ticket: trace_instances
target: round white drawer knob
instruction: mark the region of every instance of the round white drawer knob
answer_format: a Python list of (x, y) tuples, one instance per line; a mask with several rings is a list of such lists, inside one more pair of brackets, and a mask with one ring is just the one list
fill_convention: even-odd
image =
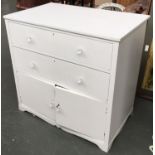
[(83, 50), (82, 49), (78, 49), (77, 51), (77, 55), (81, 56), (83, 54)]
[(36, 67), (36, 64), (33, 62), (30, 63), (30, 68), (33, 69), (37, 68)]
[(30, 37), (28, 37), (27, 40), (28, 43), (32, 43), (32, 38)]
[(83, 81), (84, 80), (81, 79), (77, 80), (77, 84), (81, 85), (82, 83), (83, 85)]

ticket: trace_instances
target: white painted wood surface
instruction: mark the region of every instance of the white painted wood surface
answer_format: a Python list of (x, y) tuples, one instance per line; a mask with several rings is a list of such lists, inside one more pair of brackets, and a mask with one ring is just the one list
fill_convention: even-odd
[[(145, 33), (146, 23), (148, 16), (123, 13), (119, 13), (108, 11), (70, 6), (50, 3), (45, 5), (5, 16), (9, 42), (17, 90), (20, 110), (30, 112), (50, 123), (66, 131), (86, 139), (94, 143), (105, 152), (108, 152), (113, 141), (122, 128), (128, 117), (132, 112), (140, 63), (142, 52)], [(51, 19), (47, 18), (50, 14)], [(118, 19), (122, 21), (121, 23)]]
[(17, 23), (12, 23), (10, 30), (12, 38), (11, 39), (14, 46), (30, 50), (47, 55), (54, 56), (54, 57), (68, 61), (72, 61), (72, 62), (100, 70), (108, 72), (110, 72), (111, 66), (112, 47), (112, 43), (103, 41), (98, 39), (88, 38), (90, 39), (86, 38), (76, 35), (69, 35), (65, 33), (62, 33), (58, 31), (52, 31), (40, 29), (36, 29), (35, 27), (30, 27), (26, 25), (22, 25)]
[(101, 38), (114, 41), (119, 41), (128, 34), (148, 19), (150, 17), (147, 15), (142, 15), (130, 13), (115, 12), (113, 11), (103, 10), (90, 8), (86, 8), (60, 4), (50, 3), (42, 6), (37, 7), (16, 13), (4, 16), (6, 19), (18, 21), (46, 27), (76, 33)]
[[(88, 68), (77, 65), (63, 61), (50, 57), (49, 57), (25, 50), (17, 48), (13, 48), (15, 61), (16, 69), (20, 72), (26, 73), (27, 75), (31, 75), (37, 78), (45, 80), (50, 83), (51, 82), (58, 84), (68, 89), (74, 90), (78, 92), (86, 95), (97, 100), (107, 100), (108, 91), (109, 83), (109, 74), (107, 74), (103, 72)], [(101, 83), (104, 85), (100, 88)]]
[(104, 140), (104, 136), (105, 124), (105, 115), (104, 110), (105, 112), (105, 106), (106, 102), (96, 100), (83, 95), (76, 92), (59, 87), (56, 87), (56, 104), (60, 106), (60, 110), (57, 111), (56, 120), (56, 122), (64, 127), (68, 128), (82, 134), (86, 135), (95, 139), (99, 139)]
[(111, 73), (111, 79), (109, 91), (109, 99), (108, 103), (109, 107), (109, 111), (108, 114), (112, 113), (110, 114), (112, 115), (107, 115), (107, 118), (108, 122), (111, 122), (107, 128), (107, 131), (110, 131), (106, 138), (109, 140), (109, 147), (110, 147), (114, 139), (118, 134), (132, 111), (136, 92), (137, 83), (139, 72), (139, 70), (141, 59), (143, 48), (145, 32), (146, 27), (146, 23), (145, 22), (142, 26), (131, 34), (121, 42), (114, 47), (119, 49), (118, 50), (117, 56), (114, 54), (112, 67), (113, 69)]
[[(54, 85), (51, 84), (53, 83), (50, 83), (41, 79), (37, 78), (27, 74), (20, 74), (19, 72), (18, 78), (19, 82), (19, 86), (20, 96), (22, 100), (22, 104), (26, 105), (27, 107), (31, 108), (31, 109), (36, 111), (42, 115), (43, 115), (49, 119), (55, 121), (55, 111), (53, 107), (54, 107), (54, 100), (55, 94), (54, 89)], [(43, 94), (45, 95), (42, 95)]]

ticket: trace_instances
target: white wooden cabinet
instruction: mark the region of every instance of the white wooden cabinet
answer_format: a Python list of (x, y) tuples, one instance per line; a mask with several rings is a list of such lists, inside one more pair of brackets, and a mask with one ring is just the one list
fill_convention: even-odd
[(98, 145), (104, 152), (108, 151), (114, 139), (120, 131), (128, 117), (132, 112), (140, 63), (142, 52), (147, 20), (149, 16), (143, 15), (139, 15), (128, 13), (115, 12), (97, 9), (79, 7), (59, 4), (50, 3), (45, 5), (22, 11), (4, 16), (7, 28), (9, 42), (17, 90), (20, 110), (30, 112), (50, 123), (66, 131), (84, 138)]

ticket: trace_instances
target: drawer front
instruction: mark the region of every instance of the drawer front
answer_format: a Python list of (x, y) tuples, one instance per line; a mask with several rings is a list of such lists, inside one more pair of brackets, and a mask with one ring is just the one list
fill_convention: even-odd
[(108, 96), (109, 78), (109, 74), (84, 67), (80, 66), (60, 60), (51, 57), (45, 56), (35, 53), (20, 49), (16, 48), (13, 48), (13, 51), (15, 59), (16, 70), (20, 72), (25, 72), (25, 73), (38, 78), (41, 78), (48, 82), (54, 83), (70, 90), (77, 91), (75, 92), (80, 93), (94, 99), (101, 100), (106, 100), (107, 96)]
[(50, 31), (28, 26), (23, 25), (15, 23), (11, 23), (10, 25), (11, 35), (12, 44), (15, 46), (26, 49), (41, 53), (55, 57), (64, 60), (78, 64), (92, 68), (100, 70), (107, 72), (110, 72), (111, 67), (112, 47), (112, 43), (106, 42), (102, 40), (96, 39), (88, 38), (78, 35), (73, 35), (69, 34), (61, 33), (57, 31)]

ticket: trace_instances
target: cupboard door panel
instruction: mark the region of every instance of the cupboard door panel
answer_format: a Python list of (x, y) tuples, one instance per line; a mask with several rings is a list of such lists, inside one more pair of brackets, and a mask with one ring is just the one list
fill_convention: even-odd
[(18, 77), (20, 90), (20, 94), (22, 102), (22, 104), (26, 106), (32, 110), (42, 115), (50, 120), (55, 120), (54, 102), (54, 89), (53, 85), (47, 82), (29, 75), (19, 74)]
[(90, 137), (100, 139), (104, 137), (105, 121), (105, 104), (100, 101), (90, 97), (91, 96), (85, 96), (84, 94), (80, 94), (60, 87), (56, 87), (56, 121), (59, 125), (70, 129), (81, 133)]

